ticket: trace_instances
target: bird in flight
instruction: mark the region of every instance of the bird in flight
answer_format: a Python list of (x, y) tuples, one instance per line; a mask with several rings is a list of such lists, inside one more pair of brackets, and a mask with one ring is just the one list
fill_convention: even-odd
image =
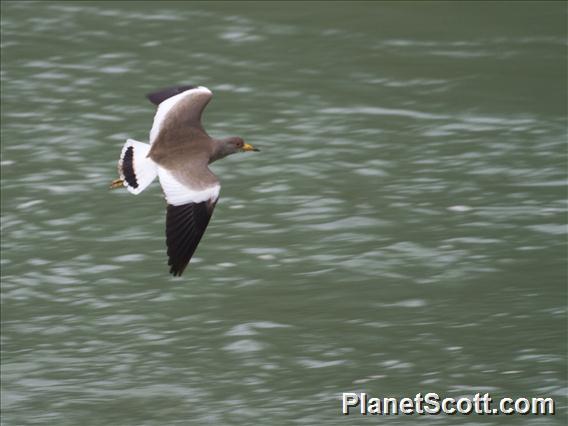
[(210, 137), (202, 126), (201, 119), (202, 113), (212, 97), (212, 92), (204, 86), (176, 86), (151, 93), (146, 96), (158, 108), (150, 131), (149, 144), (129, 139), (124, 143), (118, 163), (119, 178), (111, 182), (111, 188), (126, 187), (131, 194), (140, 194), (158, 176), (167, 204), (166, 215), (166, 239), (169, 270), (175, 276), (181, 276), (193, 255), (205, 231), (219, 197), (220, 187), (219, 180), (207, 166), (211, 163), (234, 153), (258, 150), (238, 137), (232, 137), (217, 139)]

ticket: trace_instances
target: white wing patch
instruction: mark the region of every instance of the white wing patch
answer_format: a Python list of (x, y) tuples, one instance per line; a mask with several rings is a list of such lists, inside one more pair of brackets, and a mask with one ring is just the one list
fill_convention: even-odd
[(187, 96), (191, 96), (201, 94), (205, 94), (212, 95), (211, 91), (207, 88), (200, 85), (199, 87), (185, 91), (169, 98), (159, 104), (157, 111), (155, 115), (152, 127), (150, 131), (150, 144), (153, 144), (156, 139), (158, 135), (162, 125), (166, 117), (169, 112), (179, 101)]
[(158, 174), (160, 182), (168, 204), (176, 206), (191, 203), (199, 203), (208, 200), (216, 201), (219, 197), (220, 187), (218, 184), (202, 190), (193, 190), (179, 182), (168, 170), (158, 166)]

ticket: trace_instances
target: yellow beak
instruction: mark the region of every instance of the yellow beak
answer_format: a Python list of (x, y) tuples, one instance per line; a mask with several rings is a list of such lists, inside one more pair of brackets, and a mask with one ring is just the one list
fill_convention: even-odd
[(258, 152), (260, 150), (256, 148), (255, 148), (251, 145), (247, 143), (245, 143), (242, 148), (242, 151), (254, 151)]

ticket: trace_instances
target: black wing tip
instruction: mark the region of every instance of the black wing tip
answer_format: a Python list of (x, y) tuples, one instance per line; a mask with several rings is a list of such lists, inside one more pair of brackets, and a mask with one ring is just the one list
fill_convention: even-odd
[(174, 266), (172, 265), (170, 269), (170, 274), (175, 277), (181, 277), (185, 269), (185, 266), (182, 267), (178, 266)]
[(177, 206), (167, 204), (166, 221), (166, 237), (168, 260), (169, 271), (174, 277), (181, 276), (188, 265), (196, 250), (210, 220), (215, 204), (209, 200), (198, 203), (190, 203)]
[[(173, 275), (171, 276), (177, 277), (181, 277), (189, 263), (190, 259), (180, 261), (171, 257), (170, 258), (167, 265), (171, 267), (170, 268), (169, 273)], [(168, 255), (170, 254), (169, 252)]]
[(174, 86), (166, 88), (161, 89), (151, 93), (146, 94), (146, 98), (155, 105), (157, 106), (164, 101), (169, 98), (185, 91), (198, 87), (194, 85), (182, 85), (180, 86)]

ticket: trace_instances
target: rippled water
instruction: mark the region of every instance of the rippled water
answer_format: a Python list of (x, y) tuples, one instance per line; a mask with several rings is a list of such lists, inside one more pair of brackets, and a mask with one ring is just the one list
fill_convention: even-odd
[[(489, 391), (493, 396), (552, 396), (558, 405), (556, 417), (467, 417), (461, 424), (565, 424), (567, 403), (566, 96), (566, 5), (562, 3), (298, 3), (2, 2), (2, 424), (96, 425), (251, 424), (342, 424), (350, 422), (409, 424), (415, 417), (365, 418), (340, 416), (339, 394), (348, 391), (365, 391), (372, 395), (407, 396), (430, 391), (453, 397)], [(200, 83), (216, 93), (204, 119), (212, 136), (239, 135), (263, 150), (257, 154), (233, 156), (213, 165), (224, 186), (212, 222), (186, 274), (179, 280), (167, 275), (164, 234), (164, 204), (157, 184), (138, 197), (106, 189), (116, 174), (116, 160), (125, 137), (146, 140), (154, 110), (142, 94), (173, 83)], [(426, 424), (454, 425), (457, 417), (422, 417)]]

